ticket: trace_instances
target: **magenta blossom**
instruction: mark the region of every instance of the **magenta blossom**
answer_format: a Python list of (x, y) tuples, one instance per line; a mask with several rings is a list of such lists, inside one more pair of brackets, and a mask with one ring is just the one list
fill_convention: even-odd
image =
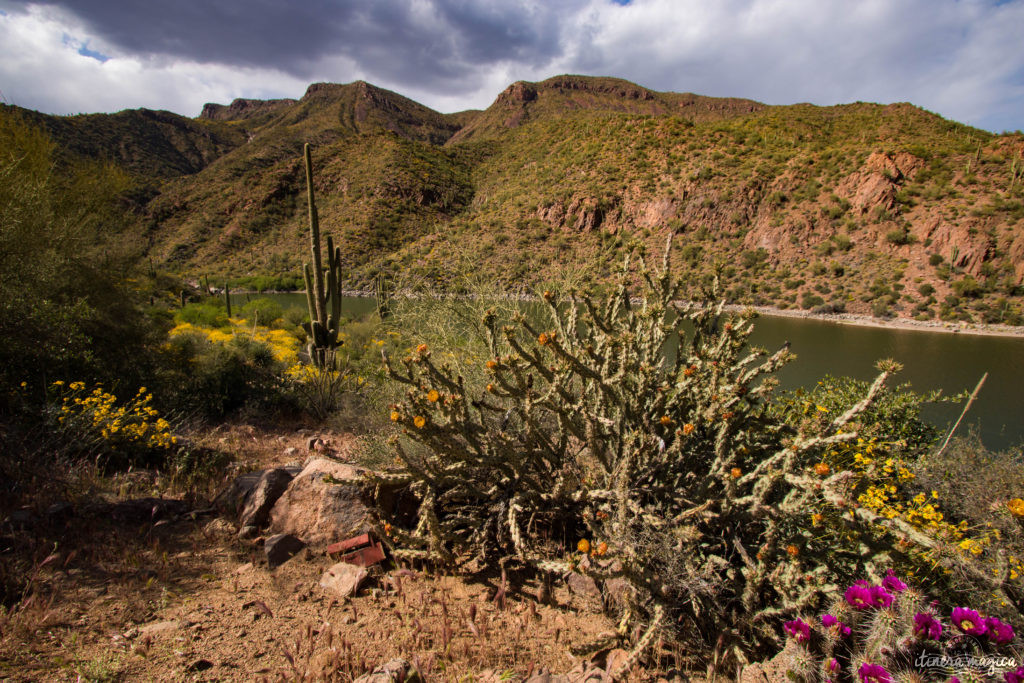
[(821, 618), (822, 625), (826, 628), (831, 628), (835, 627), (838, 634), (844, 638), (850, 635), (852, 632), (851, 628), (840, 621), (832, 614), (824, 614)]
[(904, 592), (907, 588), (907, 584), (906, 584), (896, 576), (892, 569), (889, 569), (885, 578), (882, 584), (885, 589), (892, 592)]
[(884, 586), (871, 586), (869, 589), (872, 599), (875, 605), (881, 607), (887, 607), (891, 605), (894, 600), (894, 596), (887, 591)]
[(985, 625), (987, 629), (987, 634), (990, 641), (998, 645), (1009, 643), (1013, 640), (1015, 635), (1012, 626), (1001, 622), (998, 618), (990, 617), (985, 620)]
[(784, 631), (789, 635), (794, 637), (799, 643), (807, 642), (810, 638), (810, 626), (801, 619), (784, 622)]
[(942, 633), (942, 625), (933, 615), (926, 613), (916, 613), (913, 619), (914, 624), (913, 631), (914, 635), (920, 638), (925, 639), (938, 640)]
[(970, 609), (961, 607), (957, 607), (952, 610), (951, 619), (952, 623), (959, 629), (966, 634), (978, 636), (984, 635), (987, 631), (985, 621), (977, 611)]
[(861, 683), (892, 683), (892, 679), (889, 673), (883, 666), (877, 664), (863, 663), (859, 669), (858, 673)]
[(834, 674), (838, 672), (840, 668), (839, 662), (834, 658), (830, 658), (826, 663), (825, 667), (830, 674)]
[(1024, 683), (1024, 666), (1018, 668), (1014, 671), (1004, 673), (1004, 679), (1005, 683)]
[(847, 603), (852, 607), (856, 609), (867, 609), (875, 606), (875, 600), (871, 590), (867, 585), (862, 585), (858, 582), (846, 590), (844, 596)]

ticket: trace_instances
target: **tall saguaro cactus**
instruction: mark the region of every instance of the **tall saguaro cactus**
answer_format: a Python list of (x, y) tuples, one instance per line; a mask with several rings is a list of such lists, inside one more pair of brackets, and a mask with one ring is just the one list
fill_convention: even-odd
[(321, 256), (319, 223), (314, 194), (310, 145), (305, 143), (304, 154), (310, 229), (310, 240), (313, 264), (304, 263), (304, 275), (310, 318), (310, 339), (307, 349), (313, 364), (319, 368), (333, 367), (333, 352), (339, 346), (338, 337), (341, 306), (340, 247), (336, 248), (331, 237), (327, 236), (328, 265), (325, 270)]

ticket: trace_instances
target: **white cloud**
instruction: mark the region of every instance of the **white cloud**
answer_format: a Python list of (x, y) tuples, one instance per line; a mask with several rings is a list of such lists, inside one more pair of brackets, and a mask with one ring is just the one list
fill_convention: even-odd
[[(1024, 0), (861, 0), (636, 0), (624, 7), (605, 0), (574, 0), (561, 3), (557, 15), (545, 3), (523, 1), (512, 5), (484, 0), (456, 3), (441, 0), (409, 0), (408, 15), (394, 20), (403, 42), (399, 51), (386, 23), (364, 26), (366, 46), (335, 55), (320, 44), (300, 69), (232, 65), (230, 51), (205, 61), (186, 55), (145, 56), (109, 43), (70, 10), (28, 5), (0, 16), (0, 87), (9, 102), (49, 112), (106, 111), (137, 107), (164, 108), (195, 116), (205, 101), (228, 102), (235, 97), (300, 97), (311, 80), (343, 82), (362, 79), (399, 92), (443, 112), (486, 107), (502, 89), (515, 80), (538, 80), (565, 72), (622, 77), (655, 89), (751, 98), (776, 105), (804, 101), (825, 105), (855, 101), (909, 101), (950, 118), (993, 129), (1024, 128)], [(106, 63), (77, 53), (80, 46), (111, 57)], [(390, 15), (377, 13), (366, 21), (387, 22)], [(509, 40), (504, 47), (487, 47), (489, 40)]]
[[(308, 84), (282, 72), (166, 59), (146, 59), (120, 53), (115, 46), (106, 45), (63, 17), (33, 7), (25, 14), (10, 13), (0, 17), (0, 88), (7, 103), (56, 114), (118, 110), (141, 107), (170, 110), (196, 116), (205, 102), (229, 100), (237, 96), (278, 97), (283, 93), (300, 96)], [(83, 45), (110, 57), (104, 62), (78, 53)]]

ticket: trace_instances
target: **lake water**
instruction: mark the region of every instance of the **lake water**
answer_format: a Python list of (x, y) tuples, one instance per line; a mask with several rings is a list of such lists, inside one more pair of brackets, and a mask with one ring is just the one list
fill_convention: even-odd
[[(797, 358), (778, 373), (782, 388), (811, 387), (826, 374), (869, 380), (876, 376), (875, 361), (890, 357), (903, 364), (904, 370), (894, 378), (897, 383), (909, 382), (916, 391), (940, 389), (947, 394), (971, 390), (986, 371), (989, 378), (957, 433), (964, 434), (969, 427), (975, 429), (989, 449), (1015, 448), (1018, 453), (1024, 440), (1024, 338), (995, 337), (853, 326), (811, 319), (762, 316), (756, 321), (751, 343), (774, 351), (788, 340)], [(358, 317), (376, 310), (373, 298), (345, 297), (342, 308), (345, 317)], [(959, 404), (940, 404), (929, 407), (926, 416), (939, 424), (953, 423), (963, 408)], [(268, 296), (289, 307), (307, 308), (305, 293), (266, 295), (233, 295), (232, 300), (240, 304), (250, 298)]]

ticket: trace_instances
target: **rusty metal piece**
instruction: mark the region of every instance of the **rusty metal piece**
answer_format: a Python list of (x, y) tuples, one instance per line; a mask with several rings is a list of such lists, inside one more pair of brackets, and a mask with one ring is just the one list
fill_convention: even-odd
[(329, 545), (327, 549), (327, 555), (342, 553), (336, 560), (363, 567), (367, 567), (379, 563), (385, 559), (385, 554), (382, 545), (368, 534), (364, 534)]

